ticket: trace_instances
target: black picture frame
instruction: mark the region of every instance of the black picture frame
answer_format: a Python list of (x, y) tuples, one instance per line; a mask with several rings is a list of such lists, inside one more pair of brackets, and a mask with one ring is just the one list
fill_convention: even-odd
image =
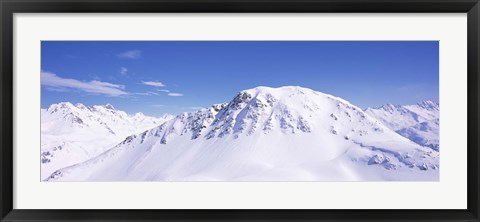
[[(198, 221), (318, 221), (457, 221), (480, 221), (479, 192), (479, 134), (478, 136), (479, 120), (478, 116), (479, 110), (479, 43), (480, 7), (479, 0), (338, 0), (334, 1), (330, 0), (86, 0), (82, 1), (74, 0), (0, 0), (1, 22), (0, 30), (1, 34), (0, 48), (2, 49), (0, 62), (1, 72), (1, 89), (0, 104), (1, 108), (0, 159), (0, 221)], [(327, 210), (132, 210), (31, 210), (13, 209), (13, 146), (13, 65), (13, 13), (85, 13), (124, 13), (128, 12), (145, 13), (168, 13), (177, 12), (202, 13), (206, 12), (215, 13), (288, 13), (292, 12), (331, 13), (415, 13), (421, 12), (432, 13), (449, 13), (462, 12), (468, 14), (468, 155), (468, 201), (466, 210)]]

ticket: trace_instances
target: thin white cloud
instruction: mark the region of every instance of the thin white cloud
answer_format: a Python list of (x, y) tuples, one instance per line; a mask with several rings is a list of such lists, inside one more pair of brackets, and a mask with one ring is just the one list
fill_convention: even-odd
[(124, 77), (128, 76), (128, 69), (124, 67), (121, 67), (120, 70), (120, 75)]
[(119, 85), (111, 83), (98, 81), (99, 80), (93, 80), (89, 82), (95, 86), (99, 87), (116, 88), (123, 89), (126, 87), (123, 85)]
[(180, 97), (184, 95), (181, 93), (168, 93), (168, 96), (176, 97)]
[(156, 87), (163, 87), (166, 85), (162, 83), (163, 82), (153, 81), (142, 81), (142, 84)]
[(170, 91), (171, 90), (163, 89), (159, 89), (156, 91), (162, 92), (169, 93)]
[(127, 95), (128, 93), (122, 90), (125, 88), (123, 85), (119, 85), (106, 82), (102, 82), (97, 80), (93, 80), (88, 82), (86, 81), (82, 81), (74, 79), (63, 78), (53, 73), (41, 71), (41, 84), (48, 87), (45, 89), (52, 90), (57, 90), (55, 91), (73, 89), (82, 91), (90, 93), (99, 94), (110, 96), (116, 96)]
[(166, 105), (160, 104), (155, 104), (150, 106), (153, 106), (151, 107), (161, 108), (166, 107)]
[(158, 93), (150, 91), (142, 93), (141, 92), (135, 93), (132, 94), (145, 96), (160, 95)]
[(197, 107), (193, 106), (195, 107), (189, 107), (189, 109), (196, 110), (202, 109), (205, 107)]
[(141, 56), (141, 51), (139, 50), (129, 50), (131, 51), (127, 51), (117, 54), (117, 57), (123, 59), (139, 59)]
[(65, 88), (51, 87), (46, 87), (47, 90), (57, 92), (68, 92), (69, 90)]

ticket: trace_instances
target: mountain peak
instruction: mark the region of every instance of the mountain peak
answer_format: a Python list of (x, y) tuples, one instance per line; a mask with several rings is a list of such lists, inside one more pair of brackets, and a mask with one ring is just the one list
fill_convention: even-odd
[(141, 112), (138, 112), (133, 115), (133, 119), (138, 120), (144, 119), (146, 118), (145, 114)]
[(115, 110), (115, 108), (109, 103), (108, 102), (105, 106), (106, 109)]
[(251, 102), (256, 103), (253, 105), (262, 107), (262, 105), (267, 105), (272, 106), (279, 102), (286, 106), (296, 106), (298, 102), (304, 101), (308, 101), (316, 97), (320, 96), (324, 96), (330, 99), (338, 100), (343, 103), (349, 104), (348, 102), (336, 97), (330, 95), (315, 91), (311, 89), (298, 86), (285, 86), (274, 88), (272, 87), (261, 86), (257, 87), (240, 91), (234, 98), (230, 101), (229, 106), (233, 106), (238, 107), (241, 103), (246, 104)]
[(140, 112), (136, 112), (138, 113), (135, 113), (134, 117), (144, 117), (145, 116), (144, 113)]
[(113, 111), (111, 112), (118, 111), (110, 104), (108, 103), (104, 105), (94, 105), (89, 108), (93, 111), (102, 111), (100, 110)]
[(439, 104), (436, 102), (429, 100), (426, 100), (422, 101), (416, 104), (419, 106), (426, 109), (439, 109)]
[(59, 110), (71, 110), (75, 108), (75, 107), (72, 103), (68, 102), (61, 102), (59, 103), (50, 105), (48, 109), (46, 110), (53, 112), (55, 112)]
[[(278, 88), (264, 87), (258, 87), (241, 91), (228, 103), (214, 105), (208, 109), (203, 109), (193, 112), (180, 114), (170, 121), (159, 127), (160, 132), (153, 133), (161, 136), (161, 143), (166, 144), (175, 137), (190, 134), (192, 139), (204, 138), (208, 140), (216, 137), (220, 138), (231, 136), (235, 138), (252, 135), (259, 130), (262, 134), (277, 133), (287, 134), (308, 133), (315, 131), (325, 131), (336, 135), (352, 133), (348, 130), (342, 130), (346, 122), (357, 121), (367, 127), (372, 127), (374, 132), (382, 132), (382, 126), (378, 125), (359, 108), (340, 98), (297, 86), (287, 86)], [(368, 130), (358, 131), (358, 135), (362, 135)]]
[(382, 109), (389, 112), (393, 112), (395, 110), (400, 106), (392, 104), (390, 103), (388, 103), (384, 105), (379, 107), (379, 109)]
[(83, 110), (88, 108), (83, 104), (81, 103), (77, 103), (75, 106), (80, 109), (82, 109)]
[(314, 92), (314, 91), (308, 88), (306, 88), (298, 86), (289, 86), (275, 87), (277, 88), (264, 86), (258, 86), (260, 87), (250, 88), (252, 89), (243, 90), (239, 93), (246, 93), (254, 95), (266, 94), (279, 95), (289, 93), (297, 93)]

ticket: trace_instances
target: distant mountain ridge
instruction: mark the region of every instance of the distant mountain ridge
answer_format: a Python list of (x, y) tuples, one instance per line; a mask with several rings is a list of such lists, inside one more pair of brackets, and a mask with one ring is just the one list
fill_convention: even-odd
[(54, 170), (89, 159), (101, 153), (121, 141), (126, 137), (131, 135), (140, 133), (145, 130), (156, 126), (173, 117), (174, 116), (165, 115), (158, 118), (146, 116), (142, 113), (137, 113), (133, 115), (129, 115), (123, 111), (117, 110), (110, 104), (103, 105), (97, 105), (88, 107), (80, 103), (75, 105), (68, 102), (62, 102), (41, 110), (41, 151), (42, 177), (51, 174)]
[[(183, 113), (152, 128), (135, 135), (130, 136), (94, 158), (56, 171), (48, 177), (46, 181), (143, 181), (147, 180), (170, 181), (351, 181), (378, 180), (438, 180), (438, 152), (419, 145), (393, 131), (389, 126), (341, 98), (297, 86), (286, 86), (277, 88), (259, 87), (239, 92), (230, 102), (216, 105), (190, 113)], [(392, 107), (392, 113), (398, 109)]]
[(364, 111), (369, 115), (380, 120), (383, 124), (405, 137), (423, 146), (426, 146), (438, 151), (439, 149), (439, 112), (440, 108), (438, 103), (432, 101), (426, 100), (413, 105), (395, 105), (389, 104), (376, 108), (368, 108)]

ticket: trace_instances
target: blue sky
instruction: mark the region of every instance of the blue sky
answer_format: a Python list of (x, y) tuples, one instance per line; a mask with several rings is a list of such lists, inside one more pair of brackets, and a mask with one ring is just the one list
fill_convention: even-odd
[(341, 97), (362, 108), (382, 105), (386, 103), (401, 104), (412, 104), (426, 99), (438, 101), (439, 75), (438, 41), (432, 41), (43, 41), (41, 55), (42, 92), (41, 96), (42, 108), (46, 108), (51, 104), (66, 101), (88, 105), (110, 104), (129, 113), (142, 112), (149, 115), (157, 116), (167, 113), (175, 114), (186, 111), (190, 111), (216, 103), (227, 102), (239, 91), (260, 86), (279, 87), (289, 85), (297, 85)]

